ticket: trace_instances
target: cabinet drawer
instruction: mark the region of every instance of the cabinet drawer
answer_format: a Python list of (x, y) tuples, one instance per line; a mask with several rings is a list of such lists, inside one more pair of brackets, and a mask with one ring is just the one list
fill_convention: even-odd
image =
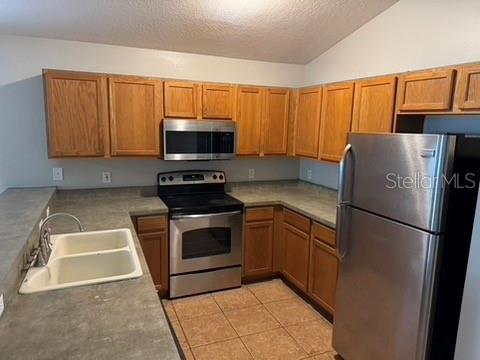
[(315, 222), (313, 222), (312, 227), (312, 233), (315, 239), (317, 239), (323, 242), (332, 247), (336, 247), (336, 242), (335, 231), (327, 227), (322, 225)]
[(306, 217), (296, 213), (288, 210), (284, 210), (284, 222), (285, 222), (302, 231), (307, 234), (311, 233), (310, 232), (310, 219)]
[(250, 208), (246, 209), (246, 214), (245, 218), (247, 222), (251, 221), (255, 221), (270, 220), (274, 218), (274, 208), (272, 207), (260, 207), (256, 208)]
[(137, 226), (139, 234), (156, 232), (162, 232), (167, 230), (167, 219), (165, 215), (157, 216), (139, 217), (137, 220)]

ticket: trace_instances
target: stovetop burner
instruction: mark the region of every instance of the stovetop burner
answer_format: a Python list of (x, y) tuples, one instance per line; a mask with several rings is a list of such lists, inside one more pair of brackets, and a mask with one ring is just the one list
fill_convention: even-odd
[(236, 199), (225, 193), (224, 187), (225, 181), (225, 174), (220, 171), (185, 171), (181, 172), (171, 172), (158, 174), (158, 188), (159, 196), (169, 209), (169, 214), (197, 214), (214, 213), (241, 210), (243, 207), (243, 203)]

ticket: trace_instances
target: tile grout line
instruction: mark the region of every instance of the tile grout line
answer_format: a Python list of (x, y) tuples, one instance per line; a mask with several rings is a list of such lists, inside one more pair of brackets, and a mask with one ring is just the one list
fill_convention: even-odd
[[(216, 344), (223, 342), (234, 340), (237, 338), (240, 339), (240, 337), (237, 332), (228, 319), (222, 308), (213, 295), (213, 293), (208, 293), (208, 294), (213, 300), (215, 304), (216, 304), (220, 311), (227, 321), (237, 336), (236, 338), (225, 339), (217, 341), (212, 342), (207, 344), (200, 345), (193, 347), (189, 346), (191, 352), (193, 357), (196, 358), (192, 350), (194, 348)], [(206, 314), (204, 315), (200, 315), (203, 316), (212, 315), (210, 314)], [(188, 342), (188, 338), (185, 336), (186, 337)], [(211, 314), (215, 314), (217, 313), (213, 313)], [(199, 317), (201, 316), (196, 316)]]
[[(172, 308), (177, 318), (178, 322), (179, 325), (184, 337), (188, 347), (188, 349), (195, 360), (195, 356), (192, 351), (191, 348), (189, 341), (185, 333), (185, 331), (179, 317), (174, 305), (173, 301), (169, 300), (171, 301)], [(184, 353), (185, 356), (185, 350), (184, 352), (182, 347), (182, 350)], [(175, 333), (175, 329), (173, 329), (174, 331)], [(178, 340), (178, 335), (177, 338)], [(168, 314), (167, 315), (168, 317)], [(180, 345), (181, 347), (181, 344)], [(185, 357), (186, 359), (186, 356)]]
[[(256, 359), (243, 341), (240, 335), (235, 328), (221, 307), (218, 303), (214, 296), (213, 298), (214, 298), (215, 303), (216, 302), (226, 319), (229, 324), (237, 335), (238, 337), (238, 338), (244, 347), (253, 359)], [(246, 289), (249, 291), (250, 293), (250, 289)], [(256, 296), (253, 293), (254, 297)]]
[[(286, 326), (281, 323), (280, 319), (275, 316), (268, 308), (260, 299), (258, 299), (261, 303), (263, 308), (278, 322), (280, 326), (279, 328), (280, 328), (284, 329), (287, 335), (294, 341), (297, 346), (307, 354), (307, 357), (301, 359), (306, 359), (310, 357), (317, 355), (315, 354), (309, 354), (306, 349), (304, 349), (301, 345), (291, 334), (287, 329)], [(295, 299), (295, 297), (291, 298), (287, 298), (279, 300), (268, 302), (269, 303), (278, 302), (286, 300)], [(312, 321), (318, 321), (316, 320), (307, 320), (309, 321), (305, 321), (293, 324), (288, 325), (288, 326), (301, 324), (304, 323)], [(322, 354), (327, 353), (325, 352), (323, 353), (317, 353), (318, 355)], [(283, 282), (282, 280), (282, 285), (286, 286)], [(305, 301), (304, 300), (300, 298), (303, 303)], [(318, 313), (313, 307), (312, 308), (313, 310)]]
[[(279, 319), (275, 317), (273, 313), (266, 307), (264, 301), (263, 303), (259, 297), (249, 288), (248, 289), (260, 303), (263, 309), (264, 308), (265, 309), (267, 313), (271, 315), (274, 320), (279, 324), (279, 327), (265, 331), (264, 332), (277, 330), (278, 329), (284, 329), (288, 336), (292, 338), (292, 339), (298, 345), (300, 349), (304, 350), (283, 326)], [(240, 336), (240, 339), (249, 352), (252, 356), (255, 360), (255, 358), (244, 342)], [(246, 335), (247, 336), (254, 335), (262, 333), (263, 332), (259, 332), (257, 333)], [(283, 301), (281, 300), (277, 300), (276, 301), (272, 301), (270, 302)], [(308, 354), (306, 351), (304, 352)]]
[[(223, 342), (239, 339), (244, 347), (253, 359), (255, 359), (255, 357), (246, 344), (227, 316), (228, 311), (234, 311), (260, 305), (279, 325), (278, 327), (271, 329), (250, 334), (244, 335), (245, 337), (260, 334), (264, 332), (273, 331), (279, 329), (283, 329), (289, 338), (291, 338), (298, 347), (308, 355), (301, 359), (307, 359), (317, 355), (323, 355), (333, 351), (329, 350), (312, 354), (309, 354), (291, 334), (286, 327), (322, 320), (330, 324), (329, 322), (320, 315), (320, 319), (307, 320), (287, 325), (283, 325), (280, 321), (265, 305), (271, 303), (289, 300), (295, 300), (295, 297), (289, 297), (282, 299), (275, 300), (263, 303), (260, 298), (251, 290), (249, 286), (245, 285), (243, 286), (259, 303), (259, 304), (244, 306), (227, 311), (222, 308), (222, 307), (215, 297), (213, 292), (206, 294), (209, 297), (213, 298), (213, 301), (220, 311), (236, 335), (236, 337), (213, 342), (211, 343), (196, 346), (194, 348), (216, 344)], [(212, 315), (219, 312), (214, 312), (195, 316), (184, 319), (180, 319), (180, 318), (172, 300), (170, 300), (172, 303), (172, 307), (176, 316), (182, 332), (186, 341), (189, 350), (194, 359), (196, 358), (193, 352), (183, 326), (181, 322), (191, 319), (203, 316)], [(311, 308), (317, 313), (319, 313), (313, 307)], [(282, 281), (281, 284), (286, 286)]]

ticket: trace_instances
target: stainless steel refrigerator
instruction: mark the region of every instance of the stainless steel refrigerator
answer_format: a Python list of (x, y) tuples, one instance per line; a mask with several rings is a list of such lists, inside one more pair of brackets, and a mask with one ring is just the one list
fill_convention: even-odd
[(337, 240), (340, 262), (336, 296), (333, 336), (334, 349), (346, 360), (389, 360), (453, 359), (453, 355), (478, 188), (480, 143), (476, 137), (420, 134), (349, 134), (348, 141), (340, 166), (339, 177), (339, 200), (337, 216)]

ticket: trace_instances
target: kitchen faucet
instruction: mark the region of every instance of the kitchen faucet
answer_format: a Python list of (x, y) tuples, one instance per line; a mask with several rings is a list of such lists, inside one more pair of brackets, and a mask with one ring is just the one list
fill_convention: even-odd
[(80, 232), (85, 231), (79, 219), (75, 216), (68, 213), (55, 213), (48, 216), (41, 222), (40, 228), (40, 232), (39, 245), (34, 254), (33, 255), (33, 259), (36, 261), (34, 266), (39, 267), (45, 266), (49, 259), (52, 249), (52, 245), (50, 241), (50, 229), (46, 227), (48, 223), (55, 219), (59, 217), (68, 217), (74, 220), (77, 224)]

